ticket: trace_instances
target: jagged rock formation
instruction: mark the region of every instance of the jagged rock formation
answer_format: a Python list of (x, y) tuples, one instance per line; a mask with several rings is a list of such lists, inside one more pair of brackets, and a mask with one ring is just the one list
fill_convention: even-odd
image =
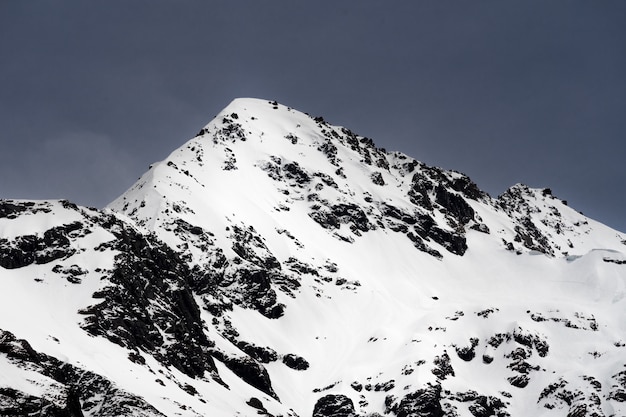
[(102, 416), (123, 415), (409, 416), (622, 415), (626, 412), (625, 344), (621, 322), (626, 291), (626, 236), (577, 213), (547, 190), (517, 184), (495, 199), (463, 174), (429, 166), (408, 156), (376, 147), (372, 140), (273, 102), (241, 98), (233, 102), (188, 142), (151, 168), (134, 186), (103, 210), (80, 207), (66, 201), (0, 201), (0, 415)]

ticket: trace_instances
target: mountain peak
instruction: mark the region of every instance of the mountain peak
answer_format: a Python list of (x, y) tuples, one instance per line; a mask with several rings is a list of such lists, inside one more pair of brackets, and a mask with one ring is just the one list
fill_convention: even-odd
[[(547, 189), (534, 189), (518, 183), (494, 199), (463, 173), (433, 167), (401, 153), (378, 148), (371, 139), (269, 100), (237, 98), (181, 147), (153, 166), (129, 189), (104, 210), (87, 209), (68, 202), (0, 201), (0, 267), (3, 271), (0, 295), (0, 375), (10, 375), (10, 382), (0, 382), (0, 414), (24, 415), (44, 406), (60, 415), (86, 414), (107, 416), (236, 415), (310, 416), (367, 415), (540, 415), (623, 414), (626, 395), (622, 325), (626, 288), (626, 236), (576, 212)], [(38, 306), (23, 315), (23, 305)]]
[[(200, 228), (218, 225), (226, 227), (236, 215), (247, 207), (256, 207), (262, 214), (264, 226), (274, 224), (274, 229), (294, 216), (300, 224), (303, 218), (312, 226), (318, 225), (328, 234), (350, 243), (364, 233), (381, 228), (405, 235), (413, 246), (423, 252), (440, 258), (447, 252), (462, 256), (467, 249), (467, 234), (472, 230), (489, 234), (488, 230), (503, 228), (503, 234), (494, 238), (507, 248), (517, 251), (539, 251), (551, 256), (567, 256), (579, 246), (584, 251), (589, 250), (588, 237), (581, 239), (583, 232), (575, 225), (588, 224), (588, 219), (566, 206), (565, 202), (555, 199), (549, 189), (533, 189), (521, 184), (514, 185), (495, 200), (481, 190), (471, 179), (460, 173), (429, 166), (401, 153), (377, 148), (372, 140), (354, 133), (345, 127), (329, 125), (322, 117), (313, 117), (273, 101), (244, 98), (234, 100), (193, 138), (163, 161), (155, 165), (127, 192), (111, 204), (110, 208), (125, 214), (151, 229), (158, 228), (161, 221), (172, 223), (172, 215)], [(506, 215), (495, 215), (493, 224), (484, 221), (481, 212), (495, 207)], [(614, 237), (612, 247), (622, 243)], [(293, 216), (294, 210), (303, 215)]]

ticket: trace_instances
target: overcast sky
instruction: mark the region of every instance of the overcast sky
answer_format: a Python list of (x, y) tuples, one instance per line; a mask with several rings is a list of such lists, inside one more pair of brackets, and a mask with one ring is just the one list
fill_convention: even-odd
[(494, 197), (518, 181), (534, 187), (549, 187), (571, 206), (622, 231), (626, 231), (626, 1), (314, 1), (37, 1), (0, 0), (0, 198), (67, 198), (80, 204), (102, 207), (126, 190), (148, 167), (184, 143), (235, 97), (257, 97), (275, 100), (372, 138), (378, 146), (403, 152), (425, 163), (464, 172)]

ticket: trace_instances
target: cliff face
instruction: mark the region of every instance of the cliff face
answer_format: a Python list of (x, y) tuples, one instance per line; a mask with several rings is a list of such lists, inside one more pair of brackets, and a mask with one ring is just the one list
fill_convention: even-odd
[(137, 183), (103, 210), (84, 208), (65, 201), (3, 201), (0, 206), (0, 376), (0, 414), (13, 416), (44, 409), (47, 415), (264, 415), (337, 416), (386, 414), (399, 416), (618, 415), (626, 413), (625, 342), (622, 322), (626, 276), (625, 236), (576, 212), (546, 190), (517, 185), (494, 199), (461, 173), (428, 166), (406, 155), (377, 148), (372, 140), (274, 102), (238, 98), (170, 157), (154, 165)]

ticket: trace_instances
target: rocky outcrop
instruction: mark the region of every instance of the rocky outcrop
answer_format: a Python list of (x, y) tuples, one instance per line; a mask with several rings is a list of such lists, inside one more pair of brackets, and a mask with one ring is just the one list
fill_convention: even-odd
[(433, 417), (444, 417), (444, 412), (441, 405), (441, 385), (430, 385), (406, 395), (398, 402), (392, 402), (388, 407), (389, 411), (393, 412), (398, 417), (410, 417), (414, 416)]
[(101, 225), (108, 226), (108, 230), (115, 235), (116, 239), (99, 245), (99, 250), (110, 249), (118, 252), (113, 269), (108, 275), (109, 285), (95, 293), (93, 297), (101, 301), (79, 312), (85, 316), (83, 328), (91, 334), (105, 337), (113, 342), (132, 350), (142, 350), (151, 354), (164, 365), (171, 365), (192, 377), (204, 375), (205, 370), (215, 375), (216, 371), (209, 351), (213, 344), (202, 330), (199, 308), (195, 302), (191, 287), (191, 272), (175, 252), (152, 236), (141, 234), (115, 218), (106, 216), (95, 220)]
[[(36, 235), (23, 235), (11, 240), (5, 239), (0, 239), (0, 267), (7, 269), (15, 269), (24, 267), (33, 264), (45, 264), (55, 260), (68, 258), (75, 253), (75, 249), (70, 246), (70, 237), (75, 237), (82, 232), (86, 234), (90, 232), (79, 222), (74, 222), (65, 225), (53, 227), (45, 231), (42, 236)], [(16, 209), (16, 212), (11, 212), (15, 215), (24, 210)], [(11, 207), (21, 207), (16, 204)]]
[(344, 395), (336, 394), (329, 394), (321, 398), (316, 403), (313, 412), (313, 417), (356, 417), (353, 401), (350, 398)]
[(18, 339), (11, 333), (0, 329), (0, 354), (13, 365), (31, 372), (32, 383), (46, 386), (46, 390), (39, 390), (42, 395), (34, 395), (8, 387), (0, 387), (0, 416), (11, 416), (43, 415), (57, 417), (82, 417), (86, 415), (96, 415), (100, 417), (134, 416), (147, 417), (163, 417), (165, 416), (141, 398), (123, 390), (102, 376), (66, 363), (48, 355), (35, 351), (26, 340)]

